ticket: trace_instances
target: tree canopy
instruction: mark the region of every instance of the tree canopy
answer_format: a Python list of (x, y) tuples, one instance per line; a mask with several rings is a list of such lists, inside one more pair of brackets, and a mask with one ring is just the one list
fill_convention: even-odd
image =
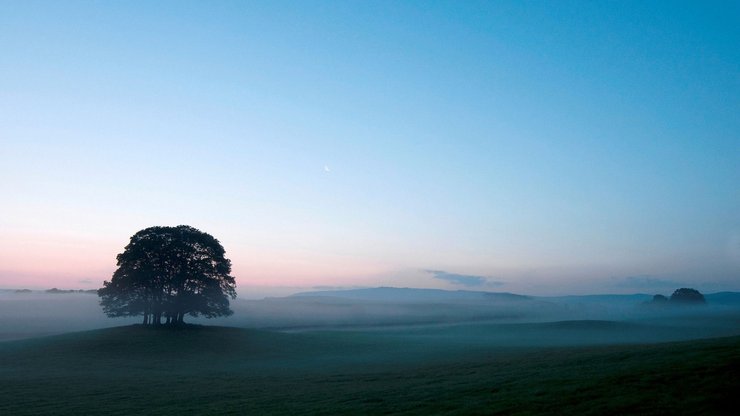
[(122, 253), (117, 255), (117, 268), (110, 281), (104, 281), (104, 287), (98, 290), (101, 306), (108, 317), (135, 316), (144, 315), (144, 324), (159, 325), (164, 317), (167, 323), (182, 324), (185, 315), (212, 317), (229, 315), (233, 313), (229, 307), (229, 298), (236, 298), (235, 280), (231, 274), (231, 261), (225, 257), (225, 251), (219, 241), (209, 234), (187, 225), (180, 225), (175, 227), (158, 226), (146, 228), (133, 235)]
[(670, 301), (675, 303), (696, 304), (705, 304), (706, 302), (704, 297), (698, 290), (691, 288), (679, 288), (674, 291), (670, 298)]
[(679, 305), (677, 306), (686, 305), (701, 305), (706, 304), (706, 299), (698, 290), (691, 288), (679, 288), (674, 291), (670, 298), (660, 294), (655, 294), (651, 301), (644, 302), (644, 305), (655, 307), (665, 307)]

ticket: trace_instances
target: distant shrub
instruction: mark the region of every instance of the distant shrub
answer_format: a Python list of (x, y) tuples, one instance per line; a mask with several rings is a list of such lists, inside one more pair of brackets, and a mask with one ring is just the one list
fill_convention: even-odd
[(659, 294), (655, 294), (652, 300), (653, 303), (664, 303), (669, 301), (669, 300), (666, 296)]
[(63, 289), (53, 288), (45, 291), (46, 293), (55, 294), (61, 294), (80, 293), (93, 294), (97, 294), (98, 291), (95, 289), (86, 290), (82, 289)]
[(706, 304), (706, 301), (704, 297), (698, 290), (690, 288), (679, 288), (671, 295), (670, 300), (671, 303), (680, 304)]
[(647, 300), (642, 303), (643, 306), (650, 307), (667, 307), (669, 303), (667, 297), (663, 295), (659, 294), (655, 294), (651, 300)]
[(669, 298), (660, 294), (655, 294), (651, 300), (644, 302), (643, 305), (651, 307), (660, 307), (688, 305), (702, 305), (707, 303), (703, 295), (697, 290), (690, 288), (679, 288)]

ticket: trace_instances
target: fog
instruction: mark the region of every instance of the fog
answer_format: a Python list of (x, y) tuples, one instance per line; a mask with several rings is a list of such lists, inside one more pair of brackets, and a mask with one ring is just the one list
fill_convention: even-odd
[[(420, 338), (445, 343), (465, 343), (471, 345), (574, 345), (654, 342), (723, 336), (740, 334), (740, 293), (726, 292), (706, 295), (708, 304), (703, 306), (675, 306), (655, 307), (648, 304), (651, 296), (646, 294), (549, 297), (532, 297), (502, 293), (383, 288), (346, 291), (301, 293), (292, 296), (257, 300), (236, 299), (232, 302), (233, 316), (214, 319), (187, 317), (189, 323), (294, 332), (329, 331), (381, 331), (386, 335)], [(60, 293), (0, 291), (0, 341), (28, 338), (139, 323), (140, 318), (107, 318), (102, 312), (96, 295), (85, 293)]]

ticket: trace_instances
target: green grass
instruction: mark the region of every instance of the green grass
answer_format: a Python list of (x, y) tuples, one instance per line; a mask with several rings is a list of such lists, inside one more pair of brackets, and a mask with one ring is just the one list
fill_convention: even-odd
[(405, 335), (398, 331), (284, 333), (213, 327), (200, 327), (178, 330), (157, 330), (131, 326), (0, 344), (0, 415), (65, 415), (98, 414), (114, 415), (187, 414), (467, 414), (733, 414), (740, 404), (740, 337), (661, 344), (581, 347), (519, 348), (445, 341), (435, 337)]

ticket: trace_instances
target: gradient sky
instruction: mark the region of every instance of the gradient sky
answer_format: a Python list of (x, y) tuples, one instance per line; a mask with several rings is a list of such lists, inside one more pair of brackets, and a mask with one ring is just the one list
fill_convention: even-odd
[(740, 290), (740, 5), (736, 2), (439, 2), (435, 1), (245, 2), (67, 2), (2, 1), (0, 13), (0, 288), (98, 288), (115, 270), (115, 258), (136, 231), (152, 225), (190, 224), (219, 238), (231, 259), (241, 296), (252, 297), (317, 287), (403, 286), (493, 290), (534, 294), (647, 292), (668, 294), (684, 284), (705, 291)]

